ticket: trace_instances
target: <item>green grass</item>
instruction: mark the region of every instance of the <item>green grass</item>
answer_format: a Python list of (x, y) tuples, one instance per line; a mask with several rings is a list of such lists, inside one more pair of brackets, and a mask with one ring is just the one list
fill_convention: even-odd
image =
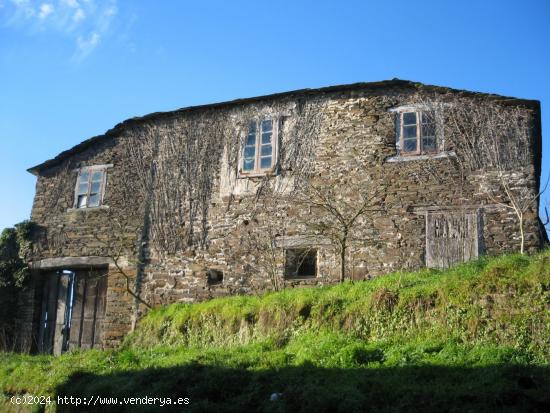
[[(157, 407), (157, 411), (265, 411), (269, 412), (456, 411), (550, 411), (550, 249), (530, 257), (513, 255), (482, 259), (445, 271), (425, 270), (413, 273), (396, 273), (365, 282), (347, 282), (340, 285), (306, 289), (293, 289), (257, 296), (230, 297), (197, 304), (177, 304), (152, 310), (118, 350), (73, 352), (57, 357), (0, 353), (0, 410), (11, 408), (7, 398), (14, 394), (135, 397), (152, 396), (190, 397), (190, 404), (182, 408)], [(103, 407), (87, 411), (156, 411), (150, 406), (119, 406), (115, 408)], [(83, 411), (82, 407), (58, 406), (58, 411)], [(277, 402), (268, 400), (273, 393), (283, 393)]]

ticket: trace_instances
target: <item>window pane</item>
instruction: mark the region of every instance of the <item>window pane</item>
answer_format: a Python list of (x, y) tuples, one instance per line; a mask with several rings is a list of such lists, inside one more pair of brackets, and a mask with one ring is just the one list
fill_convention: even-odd
[(81, 182), (78, 187), (78, 195), (85, 195), (87, 192), (88, 188), (88, 184), (86, 183), (82, 184)]
[(270, 156), (267, 157), (263, 157), (262, 156), (260, 165), (261, 169), (266, 169), (271, 167), (272, 165), (272, 157)]
[(100, 182), (92, 182), (91, 187), (90, 193), (93, 194), (99, 193), (100, 192), (100, 188), (101, 184)]
[(256, 122), (254, 121), (249, 123), (249, 127), (248, 134), (246, 140), (245, 145), (250, 146), (252, 146), (256, 144)]
[(87, 197), (86, 195), (79, 195), (77, 201), (77, 208), (81, 208), (86, 207), (86, 203)]
[(243, 170), (246, 171), (250, 171), (254, 169), (254, 166), (255, 162), (253, 158), (251, 159), (244, 159), (243, 166)]
[(436, 141), (435, 137), (426, 137), (422, 139), (423, 150), (427, 152), (434, 152), (436, 149)]
[(412, 126), (404, 126), (403, 129), (403, 137), (404, 139), (415, 138), (417, 135), (417, 130), (416, 125)]
[(79, 182), (82, 183), (87, 183), (89, 178), (89, 172), (85, 171), (87, 172), (82, 172), (80, 175)]
[(262, 121), (262, 132), (270, 132), (272, 129), (272, 120), (266, 120)]
[(270, 145), (264, 145), (262, 146), (261, 147), (261, 156), (270, 156), (272, 153), (272, 146)]
[(90, 207), (99, 206), (99, 200), (100, 195), (98, 194), (91, 194), (89, 198), (88, 205)]
[(270, 132), (268, 133), (262, 133), (262, 144), (267, 144), (271, 143), (271, 141), (272, 133)]
[(92, 182), (102, 181), (102, 171), (94, 171), (92, 175)]
[(403, 140), (403, 147), (404, 145), (403, 151), (408, 152), (415, 152), (417, 149), (417, 141), (418, 140), (414, 139)]
[(253, 146), (246, 146), (244, 152), (244, 157), (247, 158), (253, 158), (255, 155), (255, 147)]
[(244, 143), (248, 146), (252, 146), (255, 145), (256, 141), (256, 135), (254, 134), (249, 134), (247, 137), (246, 143)]
[(406, 125), (416, 124), (416, 113), (414, 112), (405, 112), (407, 113), (403, 113), (403, 124)]

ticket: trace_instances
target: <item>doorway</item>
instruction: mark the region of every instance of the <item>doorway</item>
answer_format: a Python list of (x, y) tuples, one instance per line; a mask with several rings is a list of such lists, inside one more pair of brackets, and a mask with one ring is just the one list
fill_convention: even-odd
[(72, 348), (97, 348), (102, 346), (101, 335), (106, 303), (107, 269), (97, 268), (98, 269), (79, 270), (61, 269), (44, 273), (44, 281), (42, 291), (42, 298), (41, 313), (38, 336), (38, 352), (58, 355)]

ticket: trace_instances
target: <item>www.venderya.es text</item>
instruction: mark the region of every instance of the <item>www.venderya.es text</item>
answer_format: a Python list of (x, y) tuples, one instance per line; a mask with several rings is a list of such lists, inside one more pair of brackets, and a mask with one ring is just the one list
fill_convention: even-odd
[(166, 406), (189, 405), (191, 400), (187, 397), (152, 397), (148, 396), (136, 397), (115, 397), (93, 396), (84, 397), (72, 396), (58, 396), (54, 397), (46, 396), (20, 395), (10, 397), (10, 403), (18, 405), (49, 405), (55, 402), (58, 405), (89, 406), (116, 405), (147, 405), (163, 407)]

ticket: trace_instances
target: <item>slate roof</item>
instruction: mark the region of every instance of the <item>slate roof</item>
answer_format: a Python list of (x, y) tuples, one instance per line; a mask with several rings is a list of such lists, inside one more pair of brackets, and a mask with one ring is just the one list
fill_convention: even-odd
[(156, 112), (139, 117), (135, 117), (125, 120), (103, 134), (92, 137), (61, 153), (55, 157), (26, 170), (34, 175), (38, 175), (43, 171), (60, 163), (71, 156), (88, 148), (101, 140), (118, 136), (126, 127), (150, 120), (172, 117), (179, 114), (188, 113), (207, 109), (224, 108), (245, 104), (282, 98), (304, 97), (338, 92), (355, 91), (383, 88), (391, 86), (400, 86), (404, 88), (429, 90), (442, 92), (452, 91), (474, 96), (486, 96), (520, 104), (540, 110), (540, 102), (536, 100), (529, 100), (471, 91), (462, 90), (439, 86), (427, 85), (417, 82), (395, 78), (390, 80), (371, 82), (364, 82), (317, 88), (310, 88), (234, 100), (202, 105), (191, 106), (167, 112)]

